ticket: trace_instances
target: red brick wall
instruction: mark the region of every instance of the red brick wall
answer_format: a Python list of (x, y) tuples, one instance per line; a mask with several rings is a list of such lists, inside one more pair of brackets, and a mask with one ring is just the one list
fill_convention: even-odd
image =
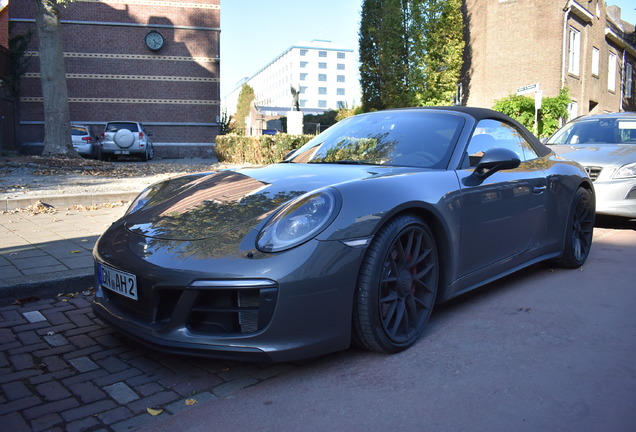
[[(63, 26), (65, 59), (71, 116), (72, 121), (98, 125), (114, 120), (131, 120), (145, 122), (155, 134), (154, 141), (158, 143), (212, 143), (219, 129), (216, 124), (220, 111), (219, 68), (220, 0), (175, 1), (159, 0), (144, 0), (89, 2), (80, 0), (61, 10)], [(20, 139), (24, 142), (41, 142), (43, 138), (43, 117), (39, 76), (39, 57), (33, 54), (26, 75), (22, 78)], [(32, 1), (13, 1), (10, 6), (10, 17), (13, 22), (12, 32), (16, 34), (34, 31), (29, 51), (37, 53), (38, 41), (34, 22), (21, 22), (35, 17), (35, 8)], [(165, 39), (164, 47), (155, 53), (145, 46), (144, 37), (151, 30), (159, 31)], [(184, 123), (207, 124), (193, 127)]]

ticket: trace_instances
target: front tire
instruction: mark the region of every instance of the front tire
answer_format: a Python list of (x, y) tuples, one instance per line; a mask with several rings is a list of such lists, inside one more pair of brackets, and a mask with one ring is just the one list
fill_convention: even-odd
[(592, 193), (587, 189), (583, 187), (579, 187), (574, 196), (566, 230), (564, 250), (562, 256), (555, 262), (558, 266), (571, 269), (581, 267), (584, 263), (589, 255), (592, 243), (594, 222), (595, 220), (595, 202)]
[(423, 332), (432, 310), (437, 292), (439, 276), (439, 261), (437, 249), (432, 232), (422, 220), (414, 216), (404, 215), (394, 219), (382, 228), (374, 238), (363, 261), (360, 272), (354, 305), (353, 326), (355, 340), (364, 348), (381, 353), (396, 353), (413, 345)]

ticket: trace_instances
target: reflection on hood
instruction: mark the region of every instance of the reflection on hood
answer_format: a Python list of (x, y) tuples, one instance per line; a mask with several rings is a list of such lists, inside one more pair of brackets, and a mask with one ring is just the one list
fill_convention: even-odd
[(269, 184), (238, 172), (224, 171), (199, 177), (174, 189), (168, 180), (159, 190), (169, 189), (171, 193), (158, 193), (149, 200), (149, 206), (127, 216), (125, 227), (131, 231), (147, 237), (174, 240), (193, 240), (209, 238), (231, 230), (242, 235), (271, 212), (283, 203), (303, 193), (301, 192), (280, 192), (273, 194), (268, 192)]

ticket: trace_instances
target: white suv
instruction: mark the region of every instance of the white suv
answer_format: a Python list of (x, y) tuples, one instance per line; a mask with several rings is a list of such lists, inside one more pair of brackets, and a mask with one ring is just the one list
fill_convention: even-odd
[(107, 123), (102, 133), (97, 152), (98, 159), (103, 160), (125, 155), (136, 155), (140, 156), (142, 160), (147, 161), (154, 157), (154, 147), (150, 138), (153, 132), (148, 132), (142, 124), (138, 122), (119, 121)]

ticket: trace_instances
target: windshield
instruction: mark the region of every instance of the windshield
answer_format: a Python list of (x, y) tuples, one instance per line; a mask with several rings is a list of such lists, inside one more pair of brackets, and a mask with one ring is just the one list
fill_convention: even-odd
[(601, 118), (593, 118), (577, 121), (565, 126), (551, 137), (546, 144), (550, 145), (561, 144), (567, 145), (582, 144), (596, 144), (600, 143), (613, 144), (636, 144), (636, 118), (631, 119)]
[(132, 132), (140, 132), (136, 123), (109, 123), (106, 127), (106, 131), (109, 132), (115, 132), (121, 129), (127, 129), (131, 131)]
[(286, 162), (305, 163), (332, 163), (412, 166), (426, 168), (446, 168), (464, 123), (464, 118), (454, 113), (423, 110), (377, 112), (351, 117), (340, 122), (310, 141), (292, 155)]

